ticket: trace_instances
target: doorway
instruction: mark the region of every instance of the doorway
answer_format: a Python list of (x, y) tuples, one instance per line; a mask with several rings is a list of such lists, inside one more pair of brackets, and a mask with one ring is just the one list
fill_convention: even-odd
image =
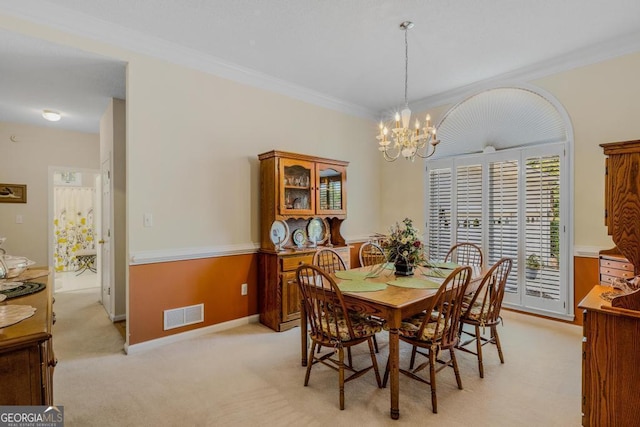
[(96, 247), (97, 234), (96, 225), (100, 223), (101, 212), (98, 208), (99, 191), (96, 187), (96, 179), (101, 173), (97, 170), (60, 167), (49, 167), (49, 183), (50, 206), (48, 219), (49, 255), (53, 276), (54, 292), (66, 292), (100, 287)]

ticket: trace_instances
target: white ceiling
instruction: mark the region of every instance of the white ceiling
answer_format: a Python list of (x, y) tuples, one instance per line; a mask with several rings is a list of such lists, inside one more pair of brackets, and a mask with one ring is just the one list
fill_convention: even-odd
[[(409, 100), (414, 108), (451, 100), (489, 81), (530, 78), (640, 50), (640, 0), (458, 0), (454, 1), (418, 0), (190, 0), (179, 1), (127, 0), (33, 0), (19, 2), (2, 2), (1, 12), (174, 61), (356, 115), (378, 119), (402, 105), (404, 94), (404, 34), (398, 27), (403, 20), (412, 20), (416, 27), (409, 31)], [(109, 96), (124, 97), (124, 64), (12, 34), (0, 31), (0, 121), (31, 122), (26, 116), (42, 108), (59, 109), (67, 117), (56, 125), (97, 132), (97, 122)]]

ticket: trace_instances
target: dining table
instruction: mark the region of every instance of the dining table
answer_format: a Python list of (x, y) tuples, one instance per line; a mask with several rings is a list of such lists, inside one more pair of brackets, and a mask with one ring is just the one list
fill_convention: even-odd
[[(336, 272), (331, 275), (340, 289), (348, 309), (364, 315), (374, 316), (385, 320), (388, 326), (390, 405), (390, 417), (395, 420), (400, 418), (399, 399), (399, 328), (403, 319), (408, 318), (425, 310), (429, 307), (439, 287), (456, 267), (454, 263), (440, 263), (432, 264), (432, 268), (417, 267), (413, 276), (406, 277), (394, 275), (393, 264), (387, 263)], [(301, 303), (301, 346), (302, 366), (307, 366), (308, 340), (306, 310)], [(472, 265), (472, 277), (467, 290), (472, 293), (479, 285), (486, 270)]]

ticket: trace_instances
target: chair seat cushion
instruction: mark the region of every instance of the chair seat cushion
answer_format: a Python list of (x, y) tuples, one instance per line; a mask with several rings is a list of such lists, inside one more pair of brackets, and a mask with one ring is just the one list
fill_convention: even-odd
[[(327, 329), (327, 322), (326, 318), (322, 318), (323, 330), (329, 329), (332, 336), (339, 337), (341, 341), (348, 341), (350, 340), (374, 335), (382, 330), (382, 326), (379, 322), (362, 315), (354, 313), (349, 313), (349, 316), (355, 337), (351, 337), (349, 331), (346, 320), (341, 315), (337, 320), (337, 322), (331, 319)], [(337, 332), (336, 329), (336, 322), (337, 324)]]
[[(417, 335), (427, 313), (422, 312), (410, 318), (402, 320), (399, 330), (400, 337), (401, 336), (412, 339), (428, 342), (436, 341), (441, 339), (445, 328), (445, 321), (436, 313), (431, 313), (429, 321), (425, 327), (421, 336)], [(389, 330), (388, 324), (385, 322), (383, 326), (384, 330)]]
[(487, 304), (483, 305), (482, 303), (476, 301), (473, 305), (469, 306), (471, 297), (467, 300), (463, 301), (462, 310), (462, 317), (477, 321), (482, 321), (486, 319), (488, 312), (489, 305)]

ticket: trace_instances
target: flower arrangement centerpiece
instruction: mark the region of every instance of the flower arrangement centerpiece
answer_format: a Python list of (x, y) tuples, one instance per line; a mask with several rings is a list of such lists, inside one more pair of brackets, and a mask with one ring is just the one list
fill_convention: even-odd
[(413, 274), (413, 267), (425, 261), (424, 250), (424, 246), (420, 238), (419, 230), (414, 227), (411, 219), (405, 218), (401, 224), (397, 223), (390, 228), (391, 234), (382, 242), (382, 246), (386, 253), (387, 259), (395, 264), (396, 274), (408, 276)]

